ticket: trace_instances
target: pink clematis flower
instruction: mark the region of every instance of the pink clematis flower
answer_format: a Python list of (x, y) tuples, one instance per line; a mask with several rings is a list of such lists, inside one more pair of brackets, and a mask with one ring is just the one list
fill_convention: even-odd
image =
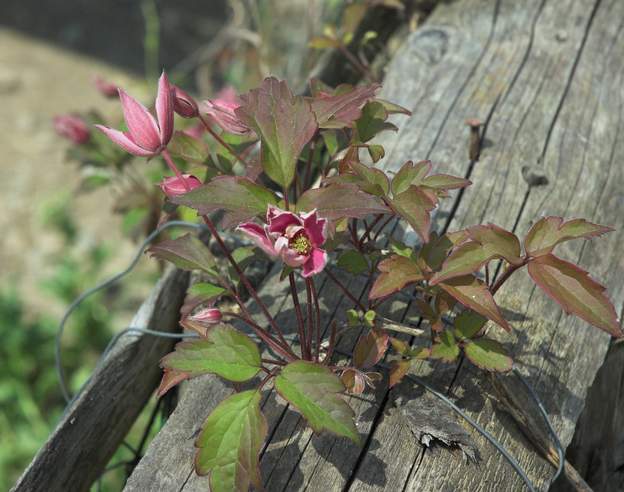
[(302, 276), (306, 278), (321, 272), (327, 263), (328, 257), (326, 251), (320, 248), (325, 242), (327, 235), (327, 222), (325, 218), (320, 218), (315, 210), (307, 213), (297, 214), (279, 209), (269, 205), (265, 227), (252, 222), (247, 222), (239, 225), (237, 229), (249, 236), (256, 244), (272, 258), (280, 258), (287, 265), (291, 267), (302, 267)]
[(200, 111), (207, 114), (211, 120), (227, 132), (242, 135), (246, 135), (251, 133), (251, 129), (240, 120), (235, 113), (236, 109), (241, 106), (241, 102), (233, 89), (228, 87), (219, 92), (216, 99), (206, 100), (200, 103)]
[(216, 324), (220, 322), (222, 318), (222, 313), (220, 309), (212, 307), (209, 307), (202, 310), (195, 314), (188, 317), (189, 320), (198, 323), (205, 325), (211, 325)]
[(90, 140), (90, 132), (89, 128), (83, 119), (75, 115), (68, 114), (64, 115), (54, 116), (53, 123), (56, 133), (63, 137), (78, 145), (84, 144)]
[[(183, 174), (181, 179), (177, 176), (166, 177), (160, 182), (160, 187), (164, 194), (170, 197), (184, 194), (191, 190), (201, 186), (201, 181), (195, 176), (188, 174)], [(186, 184), (185, 186), (184, 180)]]
[(119, 95), (122, 105), (128, 132), (124, 132), (99, 125), (94, 125), (100, 130), (112, 141), (131, 154), (142, 157), (152, 157), (159, 154), (165, 149), (173, 134), (174, 124), (174, 91), (164, 71), (159, 80), (157, 97), (155, 105), (157, 118), (152, 115), (144, 106), (119, 88)]

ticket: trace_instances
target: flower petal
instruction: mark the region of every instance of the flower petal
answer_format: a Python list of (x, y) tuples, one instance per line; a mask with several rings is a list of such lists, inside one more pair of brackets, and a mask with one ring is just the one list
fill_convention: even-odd
[(129, 153), (141, 157), (151, 157), (155, 155), (155, 152), (144, 149), (132, 140), (130, 135), (123, 132), (100, 125), (95, 125), (95, 127), (104, 133), (111, 141), (119, 146)]
[(298, 252), (294, 250), (289, 248), (289, 241), (287, 237), (281, 236), (275, 242), (275, 249), (277, 253), (285, 264), (291, 267), (298, 267), (304, 264), (307, 260), (308, 256), (299, 254)]
[(327, 219), (318, 217), (316, 210), (302, 215), (305, 231), (315, 247), (323, 245), (327, 237)]
[(269, 212), (272, 216), (269, 219), (269, 232), (274, 233), (284, 234), (287, 228), (292, 225), (303, 226), (303, 222), (297, 214), (279, 209), (275, 209)]
[(326, 265), (328, 261), (328, 257), (327, 252), (319, 248), (314, 248), (309, 256), (307, 260), (303, 265), (302, 274), (303, 277), (306, 278), (319, 273), (323, 270)]
[(221, 100), (204, 100), (200, 105), (200, 110), (205, 113), (220, 127), (227, 132), (242, 135), (246, 135), (252, 132), (250, 128), (240, 121), (234, 110), (239, 107), (241, 103)]
[(174, 124), (174, 94), (175, 88), (170, 85), (168, 78), (164, 70), (158, 82), (158, 90), (155, 105), (159, 128), (160, 128), (160, 142), (162, 146), (166, 146), (169, 142), (173, 134)]
[(267, 236), (267, 231), (261, 226), (252, 222), (247, 222), (239, 225), (237, 229), (245, 234), (261, 248), (266, 253), (274, 259), (278, 254), (270, 239)]
[(155, 119), (143, 105), (119, 88), (119, 93), (125, 120), (128, 127), (129, 133), (132, 137), (132, 140), (144, 149), (157, 153), (157, 150), (161, 147), (160, 132)]
[(184, 194), (198, 187), (202, 184), (198, 178), (189, 174), (183, 174), (181, 179), (176, 176), (172, 176), (166, 177), (161, 181), (160, 186), (161, 190), (169, 197), (176, 196)]

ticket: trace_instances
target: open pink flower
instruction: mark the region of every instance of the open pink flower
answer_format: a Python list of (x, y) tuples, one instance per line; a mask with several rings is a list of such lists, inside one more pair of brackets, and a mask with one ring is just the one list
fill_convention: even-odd
[(164, 194), (170, 197), (183, 194), (202, 185), (201, 181), (195, 176), (188, 174), (183, 174), (181, 179), (177, 176), (166, 177), (160, 182), (160, 187)]
[(122, 105), (128, 132), (124, 132), (99, 125), (94, 125), (100, 130), (112, 141), (131, 154), (143, 157), (151, 157), (159, 154), (165, 149), (173, 134), (174, 122), (174, 91), (164, 71), (159, 80), (158, 91), (155, 105), (157, 118), (152, 115), (143, 105), (119, 88), (119, 95)]
[(252, 130), (240, 120), (235, 113), (236, 109), (241, 106), (241, 102), (233, 89), (228, 87), (221, 91), (214, 100), (206, 100), (200, 103), (200, 111), (207, 114), (211, 120), (227, 132), (242, 135), (248, 135)]
[(54, 117), (53, 122), (54, 128), (57, 133), (75, 144), (80, 145), (89, 141), (90, 137), (90, 131), (88, 126), (82, 118), (78, 116), (70, 114), (60, 115)]
[(239, 225), (237, 229), (249, 236), (256, 244), (272, 258), (280, 258), (287, 265), (291, 267), (302, 267), (302, 276), (307, 278), (322, 271), (328, 260), (327, 252), (320, 248), (326, 240), (327, 220), (318, 216), (316, 210), (301, 214), (285, 211), (273, 206), (269, 206), (266, 219), (267, 225), (261, 226), (252, 222), (247, 222)]

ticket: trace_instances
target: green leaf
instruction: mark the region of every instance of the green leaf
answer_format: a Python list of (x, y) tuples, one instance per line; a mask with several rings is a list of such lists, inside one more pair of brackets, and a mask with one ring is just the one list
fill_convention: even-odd
[(468, 275), (445, 280), (437, 285), (466, 307), (473, 310), (498, 324), (508, 331), (510, 331), (509, 325), (502, 315), (492, 295), (484, 283), (472, 275)]
[(519, 239), (513, 233), (493, 224), (479, 225), (468, 228), (468, 234), (472, 239), (482, 244), (491, 256), (497, 256), (504, 259), (511, 264), (518, 265), (522, 263), (521, 254), (521, 247)]
[[(256, 246), (242, 246), (235, 249), (231, 252), (232, 257), (239, 266), (243, 271), (250, 263), (255, 256)], [(239, 279), (238, 274), (234, 267), (228, 264), (228, 274), (229, 278), (233, 281), (238, 281)]]
[(461, 339), (470, 339), (477, 335), (486, 323), (488, 319), (473, 311), (469, 310), (465, 310), (456, 317), (454, 321), (455, 335)]
[(361, 323), (360, 314), (354, 309), (350, 309), (346, 311), (346, 313), (348, 326), (353, 327), (359, 326)]
[(275, 380), (275, 387), (279, 394), (295, 407), (307, 420), (313, 430), (317, 433), (326, 430), (348, 438), (359, 444), (359, 436), (355, 424), (353, 410), (339, 394), (346, 390), (341, 380), (328, 367), (306, 361), (301, 360), (287, 364)]
[(432, 232), (429, 243), (424, 244), (419, 254), (419, 257), (424, 263), (429, 270), (434, 271), (439, 269), (453, 247), (453, 242), (449, 239), (449, 235), (445, 234), (439, 237), (436, 232)]
[(311, 108), (310, 103), (300, 96), (293, 96), (285, 81), (280, 81), (270, 76), (264, 80), (260, 88), (255, 89), (240, 97), (243, 103), (236, 111), (237, 116), (261, 138), (261, 160), (264, 171), (271, 179), (284, 188), (288, 188), (294, 179), (297, 160), (304, 147), (314, 135), (318, 127), (315, 116)]
[(353, 363), (356, 368), (361, 369), (366, 369), (372, 367), (379, 362), (387, 350), (389, 342), (389, 336), (383, 331), (372, 329), (367, 334), (360, 337), (354, 349), (353, 356)]
[(436, 359), (440, 359), (446, 362), (451, 362), (457, 359), (460, 353), (460, 349), (453, 335), (450, 331), (446, 330), (440, 334), (440, 342), (432, 344), (430, 357)]
[(392, 189), (395, 196), (400, 194), (407, 190), (412, 185), (417, 185), (421, 184), (426, 175), (431, 171), (431, 161), (425, 160), (426, 161), (421, 161), (415, 164), (411, 161), (407, 161), (401, 168), (394, 177), (392, 183)]
[(355, 275), (368, 271), (369, 265), (365, 256), (361, 253), (355, 250), (347, 250), (338, 257), (337, 266)]
[(317, 188), (306, 191), (299, 199), (297, 206), (297, 211), (303, 212), (316, 209), (319, 215), (330, 220), (335, 220), (346, 217), (359, 218), (363, 218), (370, 214), (380, 214), (389, 213), (390, 211), (379, 198), (359, 190), (356, 186), (343, 184), (333, 184), (323, 188)]
[(560, 259), (553, 255), (545, 255), (532, 259), (528, 265), (529, 274), (536, 284), (549, 296), (553, 299), (569, 314), (574, 314), (591, 324), (616, 337), (622, 337), (623, 333), (619, 325), (614, 307), (605, 294), (606, 288), (592, 279), (586, 271), (571, 263)]
[(401, 256), (408, 258), (412, 258), (413, 254), (413, 248), (410, 246), (408, 246), (401, 242), (391, 237), (390, 236), (389, 242), (390, 240), (390, 250), (394, 253)]
[(421, 237), (424, 243), (429, 242), (430, 224), (430, 212), (436, 207), (437, 203), (436, 199), (419, 187), (412, 185), (405, 191), (397, 195), (392, 199), (391, 204), (395, 211), (404, 218)]
[(328, 155), (331, 156), (335, 155), (339, 151), (338, 137), (336, 131), (329, 130), (321, 132), (322, 137), (326, 147)]
[(369, 167), (357, 161), (352, 161), (349, 166), (353, 173), (359, 177), (367, 186), (361, 186), (362, 190), (378, 196), (384, 196), (389, 193), (390, 183), (384, 172), (378, 169)]
[(376, 101), (369, 102), (363, 107), (361, 116), (357, 119), (356, 124), (357, 137), (360, 144), (370, 140), (382, 131), (391, 129), (396, 130), (395, 126), (386, 122), (388, 115), (387, 111), (382, 104)]
[(314, 49), (318, 49), (337, 48), (341, 44), (339, 40), (324, 36), (317, 36), (309, 40), (308, 46)]
[(268, 205), (277, 203), (276, 197), (270, 190), (243, 177), (220, 176), (207, 183), (187, 193), (169, 198), (174, 203), (187, 206), (196, 210), (201, 214), (207, 214), (217, 210), (223, 210), (232, 213), (240, 222), (258, 215), (265, 215)]
[(436, 174), (425, 177), (422, 181), (422, 185), (431, 188), (438, 190), (443, 190), (458, 189), (466, 187), (472, 183), (469, 180), (450, 175), (442, 174)]
[(224, 293), (225, 289), (219, 286), (209, 283), (197, 283), (189, 287), (188, 292), (191, 295), (198, 298), (201, 298), (203, 302), (215, 299)]
[(385, 156), (385, 150), (383, 146), (378, 144), (372, 144), (367, 147), (367, 148), (369, 155), (374, 163), (378, 162), (381, 159)]
[(550, 254), (556, 245), (562, 242), (573, 239), (582, 238), (589, 239), (614, 230), (610, 227), (591, 223), (583, 219), (576, 219), (564, 222), (563, 218), (555, 216), (551, 216), (540, 219), (529, 231), (524, 242), (527, 254), (531, 256), (540, 256)]
[(180, 158), (187, 162), (200, 164), (205, 162), (209, 156), (209, 152), (208, 148), (204, 142), (192, 137), (181, 131), (176, 131), (167, 148), (173, 156)]
[(198, 475), (210, 475), (210, 491), (215, 492), (228, 492), (232, 491), (247, 492), (251, 484), (258, 490), (262, 489), (259, 461), (261, 447), (267, 435), (267, 422), (260, 410), (261, 393), (256, 390), (248, 390), (234, 394), (221, 402), (207, 418), (195, 443), (197, 450), (195, 460), (195, 468)]
[(189, 233), (172, 240), (165, 240), (149, 248), (148, 252), (154, 257), (168, 261), (172, 263), (177, 267), (184, 270), (202, 270), (212, 276), (217, 276), (216, 264), (215, 260), (208, 247), (197, 237)]
[(176, 345), (175, 351), (165, 356), (161, 361), (161, 368), (189, 373), (192, 378), (203, 374), (214, 373), (230, 381), (239, 382), (247, 381), (257, 374), (261, 366), (261, 356), (257, 345), (246, 335), (227, 325), (221, 324), (209, 329), (205, 339), (181, 342)]
[(467, 341), (464, 346), (464, 351), (467, 358), (479, 368), (490, 371), (505, 372), (512, 370), (513, 360), (507, 353), (502, 345), (498, 342), (494, 340), (485, 338), (479, 338), (479, 339)]
[(381, 273), (375, 281), (369, 293), (369, 299), (375, 299), (385, 297), (399, 291), (407, 285), (424, 279), (423, 273), (417, 264), (410, 259), (403, 256), (396, 255), (388, 258), (379, 263), (378, 268)]

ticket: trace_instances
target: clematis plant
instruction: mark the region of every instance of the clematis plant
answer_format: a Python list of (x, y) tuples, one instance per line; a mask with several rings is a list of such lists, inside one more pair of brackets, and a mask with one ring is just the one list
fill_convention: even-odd
[[(442, 200), (472, 183), (463, 178), (434, 172), (431, 161), (406, 162), (393, 174), (376, 165), (385, 156), (384, 148), (374, 140), (380, 132), (397, 130), (388, 117), (410, 112), (377, 96), (379, 84), (331, 89), (313, 80), (310, 96), (295, 96), (284, 82), (271, 77), (246, 94), (197, 104), (190, 95), (172, 86), (163, 73), (156, 98), (156, 118), (139, 103), (119, 90), (128, 132), (98, 127), (115, 143), (134, 155), (156, 159), (160, 156), (173, 173), (160, 183), (169, 209), (184, 206), (196, 211), (223, 255), (216, 258), (200, 239), (190, 234), (162, 241), (149, 249), (152, 255), (186, 270), (200, 271), (203, 281), (190, 286), (180, 325), (199, 334), (199, 339), (181, 342), (160, 362), (164, 372), (159, 395), (187, 379), (213, 373), (235, 384), (233, 394), (221, 402), (207, 418), (196, 441), (196, 473), (210, 475), (211, 490), (247, 490), (250, 485), (262, 489), (258, 457), (267, 433), (267, 422), (260, 408), (261, 392), (270, 389), (300, 412), (315, 432), (328, 431), (358, 442), (359, 436), (345, 393), (360, 393), (377, 384), (396, 385), (409, 370), (413, 361), (431, 359), (451, 363), (463, 357), (485, 371), (509, 371), (513, 363), (500, 339), (512, 327), (493, 297), (512, 276), (526, 268), (531, 279), (562, 308), (615, 337), (623, 336), (614, 309), (603, 288), (586, 271), (554, 254), (558, 244), (577, 239), (591, 239), (611, 229), (582, 219), (540, 218), (523, 239), (494, 224), (477, 225), (458, 231), (433, 231), (431, 215)], [(245, 272), (256, 253), (274, 260), (293, 302), (295, 334), (276, 318)], [(323, 326), (318, 288), (321, 278), (329, 280), (352, 304), (340, 325)], [(384, 302), (407, 297), (417, 306), (427, 337), (405, 338), (404, 334), (419, 334), (407, 324), (386, 318)], [(174, 111), (200, 125), (206, 132), (174, 132)], [(347, 287), (348, 282), (333, 272), (340, 270), (370, 286), (364, 299)], [(341, 336), (355, 337), (352, 355), (337, 357), (335, 348)], [(393, 230), (413, 230), (418, 237), (415, 247), (393, 238)], [(252, 242), (232, 251), (223, 236), (226, 230)], [(221, 147), (216, 156), (206, 152), (204, 136)], [(384, 356), (390, 364), (386, 384), (378, 367)], [(305, 287), (306, 302), (299, 300), (299, 287)], [(198, 166), (205, 168), (206, 179), (199, 180)], [(493, 263), (500, 268), (500, 276), (490, 270)]]

